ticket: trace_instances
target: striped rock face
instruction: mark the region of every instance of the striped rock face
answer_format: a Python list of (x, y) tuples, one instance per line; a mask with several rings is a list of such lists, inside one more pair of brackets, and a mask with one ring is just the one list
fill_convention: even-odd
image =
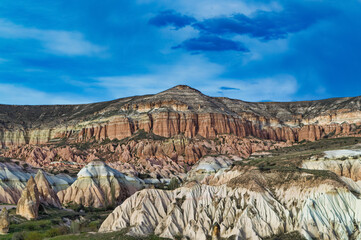
[(135, 192), (143, 187), (143, 182), (136, 178), (132, 178), (128, 177), (114, 169), (111, 168), (103, 162), (98, 161), (94, 161), (85, 166), (78, 174), (78, 178), (70, 187), (65, 190), (58, 192), (58, 196), (63, 205), (72, 204), (76, 204), (91, 207), (101, 208), (105, 207), (118, 205)]
[(112, 212), (103, 223), (99, 231), (106, 232), (129, 228), (129, 234), (136, 236), (142, 236), (154, 233), (163, 237), (174, 238), (178, 236), (185, 236), (191, 239), (206, 239), (214, 234), (214, 226), (219, 226), (219, 236), (226, 239), (232, 237), (239, 239), (261, 239), (279, 234), (298, 231), (307, 239), (360, 239), (361, 215), (361, 200), (359, 196), (361, 189), (358, 183), (349, 178), (344, 177), (329, 179), (305, 173), (272, 171), (268, 172), (261, 172), (257, 169), (250, 169), (243, 171), (235, 168), (219, 174), (215, 173), (203, 179), (201, 183), (189, 183), (182, 187), (173, 191), (146, 189), (136, 193), (126, 200)]
[(34, 145), (59, 141), (65, 138), (74, 142), (110, 139), (121, 139), (132, 136), (136, 131), (141, 130), (165, 137), (172, 137), (180, 134), (190, 138), (201, 136), (208, 139), (213, 139), (222, 134), (231, 134), (239, 137), (252, 136), (259, 138), (280, 141), (288, 141), (292, 142), (306, 140), (313, 141), (327, 136), (348, 136), (360, 134), (359, 130), (361, 115), (360, 107), (361, 97), (326, 99), (327, 100), (280, 103), (251, 103), (233, 99), (209, 97), (194, 89), (187, 86), (178, 86), (154, 95), (139, 96), (92, 104), (48, 106), (20, 106), (0, 105), (0, 147), (29, 144)]
[[(36, 171), (30, 168), (26, 169), (12, 162), (8, 162), (4, 163), (0, 162), (0, 203), (17, 204), (18, 200), (20, 199), (22, 191), (25, 189), (27, 182), (31, 176), (35, 176)], [(43, 172), (42, 174), (46, 179), (38, 177), (39, 181), (39, 185), (44, 191), (44, 196), (48, 196), (49, 191), (44, 189), (50, 189), (55, 192), (65, 189), (74, 181), (71, 177), (65, 174), (61, 174), (55, 175)], [(56, 207), (59, 205), (54, 203)], [(46, 185), (49, 184), (49, 186)]]

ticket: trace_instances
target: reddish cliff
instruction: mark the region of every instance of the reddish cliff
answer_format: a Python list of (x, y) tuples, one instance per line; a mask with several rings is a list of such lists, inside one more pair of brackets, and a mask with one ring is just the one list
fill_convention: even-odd
[(177, 86), (166, 91), (154, 95), (150, 95), (119, 99), (109, 102), (81, 105), (57, 106), (16, 106), (0, 105), (0, 140), (2, 147), (29, 144), (41, 144), (59, 141), (65, 138), (74, 142), (82, 142), (109, 139), (122, 139), (131, 136), (140, 129), (165, 137), (173, 137), (181, 134), (189, 138), (199, 136), (209, 139), (213, 139), (222, 134), (230, 134), (239, 137), (251, 136), (264, 139), (295, 142), (305, 140), (313, 141), (325, 137), (358, 135), (360, 131), (361, 117), (361, 97), (332, 99), (304, 102), (276, 103), (251, 103), (233, 99), (209, 97), (187, 86)]

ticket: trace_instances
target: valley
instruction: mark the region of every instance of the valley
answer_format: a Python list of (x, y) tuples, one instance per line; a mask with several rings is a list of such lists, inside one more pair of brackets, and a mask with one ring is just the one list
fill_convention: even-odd
[(0, 105), (0, 203), (9, 207), (0, 214), (1, 239), (205, 239), (361, 239), (361, 98), (339, 98), (316, 101), (280, 103), (275, 102), (255, 103), (223, 98), (212, 98), (188, 86), (180, 85), (157, 94), (132, 97), (99, 103), (80, 105), (38, 106)]

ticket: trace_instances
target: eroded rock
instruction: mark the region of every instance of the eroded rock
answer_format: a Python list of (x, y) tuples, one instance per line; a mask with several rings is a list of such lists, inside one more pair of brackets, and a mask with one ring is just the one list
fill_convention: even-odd
[(9, 214), (7, 209), (4, 207), (1, 212), (0, 215), (0, 234), (7, 234), (9, 230), (10, 222)]
[(43, 171), (39, 170), (35, 177), (36, 186), (37, 186), (39, 192), (40, 202), (42, 204), (46, 206), (49, 206), (58, 208), (62, 208), (60, 201), (56, 193), (52, 188)]
[(70, 187), (65, 190), (58, 192), (58, 196), (63, 205), (74, 204), (82, 205), (88, 207), (92, 206), (98, 208), (117, 205), (123, 201), (135, 192), (143, 187), (142, 182), (138, 179), (128, 177), (114, 169), (111, 168), (101, 161), (94, 161), (85, 166), (78, 174), (78, 178)]
[(40, 203), (40, 198), (38, 189), (35, 181), (33, 177), (31, 176), (27, 183), (25, 188), (22, 192), (21, 197), (17, 203), (16, 214), (20, 215), (29, 220), (36, 219), (38, 216), (39, 207)]

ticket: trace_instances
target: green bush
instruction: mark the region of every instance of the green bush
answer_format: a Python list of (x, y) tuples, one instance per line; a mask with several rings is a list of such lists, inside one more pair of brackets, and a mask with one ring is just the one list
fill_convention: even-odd
[(30, 232), (26, 234), (24, 240), (42, 240), (43, 238), (42, 234), (38, 232)]
[(171, 190), (178, 189), (176, 188), (180, 187), (180, 184), (177, 178), (173, 177), (170, 182), (168, 186), (168, 189)]
[(72, 221), (70, 227), (70, 232), (73, 233), (80, 233), (81, 229), (81, 223), (78, 221)]
[(60, 232), (61, 231), (57, 228), (53, 228), (51, 229), (50, 229), (45, 232), (45, 236), (48, 237), (54, 237), (60, 235), (61, 235)]
[(44, 233), (44, 237), (50, 238), (62, 235), (68, 234), (69, 232), (69, 228), (65, 226), (59, 226), (61, 227), (53, 228), (52, 228), (48, 230)]
[(98, 220), (94, 221), (93, 221), (89, 223), (87, 227), (88, 228), (88, 232), (89, 231), (95, 232), (98, 231), (98, 230), (100, 226), (100, 221)]
[(17, 232), (13, 234), (12, 239), (13, 240), (24, 240), (25, 239), (24, 235), (25, 234), (21, 232)]

